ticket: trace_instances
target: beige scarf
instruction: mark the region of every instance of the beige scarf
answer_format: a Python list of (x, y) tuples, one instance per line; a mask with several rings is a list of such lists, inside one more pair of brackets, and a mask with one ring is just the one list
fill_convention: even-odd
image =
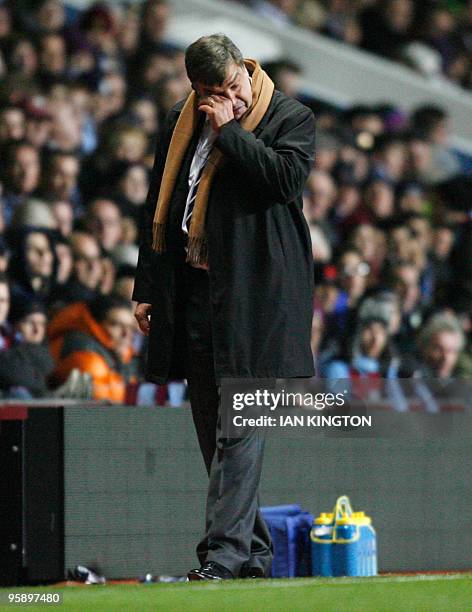
[[(193, 90), (187, 99), (174, 129), (167, 155), (153, 222), (153, 250), (161, 254), (166, 251), (165, 237), (166, 225), (171, 198), (182, 161), (199, 119), (198, 103), (196, 94)], [(214, 147), (202, 172), (190, 221), (187, 258), (187, 262), (194, 264), (208, 264), (208, 248), (205, 233), (205, 219), (209, 194), (213, 177), (224, 161), (223, 153)], [(247, 131), (252, 132), (259, 124), (266, 112), (270, 103), (275, 85), (256, 61), (248, 59), (243, 61), (252, 77), (252, 106), (241, 121), (241, 127)]]

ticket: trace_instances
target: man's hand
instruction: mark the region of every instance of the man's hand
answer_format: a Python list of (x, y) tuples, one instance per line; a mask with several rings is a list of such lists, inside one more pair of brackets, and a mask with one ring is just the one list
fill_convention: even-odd
[(138, 303), (136, 306), (134, 315), (138, 323), (140, 329), (143, 334), (147, 336), (149, 335), (150, 327), (150, 318), (152, 307), (152, 305), (148, 303)]
[(226, 98), (215, 94), (201, 99), (198, 108), (207, 114), (212, 128), (217, 132), (219, 132), (220, 128), (234, 118), (232, 101)]

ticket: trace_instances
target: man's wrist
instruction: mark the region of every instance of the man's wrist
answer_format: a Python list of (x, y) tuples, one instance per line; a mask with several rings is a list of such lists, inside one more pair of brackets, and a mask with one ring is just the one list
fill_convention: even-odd
[(221, 138), (225, 132), (228, 133), (232, 131), (235, 127), (240, 127), (240, 125), (237, 120), (233, 118), (229, 121), (221, 126), (219, 129), (218, 135), (216, 141), (217, 144), (219, 139), (220, 140), (222, 139)]

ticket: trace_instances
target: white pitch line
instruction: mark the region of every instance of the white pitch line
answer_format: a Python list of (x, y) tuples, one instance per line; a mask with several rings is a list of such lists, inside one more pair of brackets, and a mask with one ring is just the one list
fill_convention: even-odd
[(363, 582), (378, 583), (430, 582), (434, 581), (455, 580), (467, 578), (472, 581), (472, 574), (464, 573), (466, 574), (446, 574), (442, 575), (428, 574), (420, 574), (412, 576), (391, 576), (387, 575), (374, 577), (355, 577), (322, 578), (318, 579), (314, 578), (286, 579), (252, 580), (243, 580), (235, 582), (230, 580), (212, 581), (205, 581), (203, 584), (198, 581), (193, 581), (179, 584), (191, 585), (192, 588), (209, 589), (222, 588), (226, 590), (243, 590), (262, 587), (275, 588), (291, 588), (311, 586), (315, 587), (320, 586), (337, 586), (359, 584)]

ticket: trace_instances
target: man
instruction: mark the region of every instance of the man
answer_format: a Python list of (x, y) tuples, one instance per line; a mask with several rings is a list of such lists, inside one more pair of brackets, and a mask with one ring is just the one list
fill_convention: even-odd
[(9, 141), (22, 141), (25, 135), (25, 115), (22, 109), (12, 104), (9, 104), (0, 109), (0, 143), (5, 143)]
[(104, 269), (101, 250), (98, 242), (92, 234), (82, 231), (76, 231), (71, 234), (70, 239), (70, 244), (72, 248), (73, 263), (71, 276), (65, 284), (58, 287), (51, 298), (51, 304), (53, 304), (55, 310), (75, 302), (90, 301), (99, 295), (104, 275)]
[(38, 189), (40, 177), (40, 156), (38, 150), (32, 145), (24, 141), (11, 143), (6, 151), (4, 177), (5, 183), (4, 210), (6, 222), (10, 224), (15, 208), (19, 205)]
[(415, 334), (420, 328), (424, 320), (425, 314), (425, 309), (421, 304), (420, 271), (415, 264), (404, 260), (400, 260), (392, 265), (391, 274), (391, 287), (400, 300), (402, 311), (402, 320), (399, 332), (396, 336), (395, 340), (399, 349), (403, 353), (414, 352), (415, 346)]
[(454, 315), (447, 313), (438, 313), (430, 318), (421, 332), (419, 339), (420, 352), (423, 363), (423, 374), (428, 377), (433, 377), (439, 379), (448, 379), (457, 375), (456, 368), (459, 358), (465, 346), (465, 337), (459, 321)]
[(78, 188), (78, 177), (80, 169), (80, 163), (78, 157), (71, 153), (62, 153), (58, 152), (51, 155), (46, 162), (44, 182), (42, 195), (47, 199), (51, 200), (58, 199), (64, 199), (72, 202), (75, 208), (80, 212), (81, 200), (81, 195)]
[(14, 397), (20, 399), (29, 399), (35, 397), (45, 397), (48, 393), (48, 378), (53, 369), (53, 361), (48, 349), (44, 342), (46, 332), (47, 320), (46, 313), (42, 304), (34, 300), (27, 300), (13, 301), (9, 316), (13, 334), (13, 345), (0, 353), (0, 389), (6, 397)]
[(103, 399), (123, 403), (126, 399), (126, 385), (130, 382), (136, 382), (139, 364), (133, 348), (133, 338), (136, 331), (136, 322), (133, 317), (129, 300), (117, 295), (99, 296), (87, 304), (83, 303), (73, 303), (57, 313), (50, 323), (48, 331), (51, 352), (56, 362), (51, 378), (54, 384), (63, 384), (75, 369), (91, 375), (93, 399)]
[(135, 314), (142, 331), (149, 335), (148, 378), (159, 385), (173, 379), (187, 378), (193, 415), (201, 450), (210, 479), (207, 503), (206, 533), (196, 550), (202, 566), (188, 573), (189, 580), (229, 579), (242, 576), (263, 577), (270, 572), (272, 556), (271, 538), (258, 510), (258, 488), (262, 464), (263, 434), (255, 429), (246, 439), (223, 437), (219, 393), (223, 379), (309, 377), (314, 375), (310, 344), (313, 266), (310, 237), (302, 209), (301, 191), (314, 161), (314, 122), (311, 110), (273, 89), (273, 83), (253, 60), (244, 60), (239, 50), (225, 35), (213, 35), (196, 40), (186, 51), (186, 69), (194, 90), (187, 100), (179, 103), (171, 110), (158, 145), (146, 206), (145, 222), (133, 297), (138, 303)]
[(104, 250), (109, 253), (120, 244), (122, 237), (122, 217), (120, 209), (114, 201), (103, 198), (97, 198), (90, 203), (87, 210), (87, 219), (86, 224), (88, 229), (95, 237)]

